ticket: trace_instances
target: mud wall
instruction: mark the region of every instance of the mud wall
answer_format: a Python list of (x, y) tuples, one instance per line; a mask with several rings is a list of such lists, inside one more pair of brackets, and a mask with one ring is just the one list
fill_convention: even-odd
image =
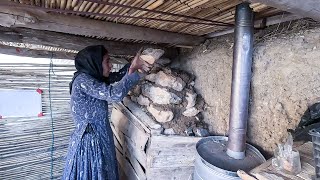
[[(256, 34), (255, 46), (252, 71), (251, 97), (250, 101), (248, 131), (248, 141), (253, 144), (258, 146), (268, 153), (271, 154), (277, 143), (287, 137), (287, 129), (294, 129), (299, 122), (302, 115), (309, 105), (320, 96), (320, 26), (297, 29), (301, 24), (298, 23), (293, 24), (277, 26)], [(210, 131), (214, 134), (226, 135), (228, 130), (232, 71), (233, 35), (226, 36), (213, 39), (190, 51), (183, 51), (180, 60), (176, 62), (173, 66), (179, 67), (192, 73), (196, 76), (195, 86), (198, 92), (202, 94), (208, 106), (204, 114), (205, 121), (210, 124)]]

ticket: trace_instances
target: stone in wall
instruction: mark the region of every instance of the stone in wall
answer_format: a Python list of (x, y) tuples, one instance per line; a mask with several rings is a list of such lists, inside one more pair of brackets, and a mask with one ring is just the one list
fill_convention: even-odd
[(149, 106), (150, 104), (150, 100), (146, 97), (140, 94), (137, 98), (136, 101), (137, 99), (137, 103), (143, 106)]
[(186, 99), (188, 103), (186, 107), (188, 109), (195, 106), (196, 102), (197, 94), (193, 92), (186, 92)]
[(156, 120), (157, 121), (161, 123), (167, 122), (171, 121), (174, 117), (174, 115), (172, 111), (168, 110), (160, 110), (156, 108), (152, 103), (151, 105), (147, 107), (147, 109), (153, 116)]
[(182, 101), (182, 99), (178, 96), (167, 89), (166, 88), (156, 87), (148, 83), (147, 83), (142, 86), (142, 94), (150, 99), (153, 103), (158, 104), (164, 105), (167, 104), (180, 104)]
[(164, 73), (163, 71), (160, 71), (156, 74), (151, 74), (146, 76), (145, 79), (149, 81), (153, 82), (158, 85), (165, 87), (171, 88), (177, 91), (182, 91), (186, 84), (180, 77), (176, 77), (172, 75)]
[(182, 114), (187, 117), (189, 117), (196, 116), (200, 111), (194, 107), (187, 109), (186, 109)]

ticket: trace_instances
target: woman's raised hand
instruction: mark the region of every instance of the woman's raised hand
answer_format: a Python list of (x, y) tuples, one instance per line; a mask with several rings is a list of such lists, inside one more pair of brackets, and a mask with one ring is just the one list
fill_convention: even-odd
[(129, 69), (129, 75), (138, 70), (139, 70), (143, 73), (149, 72), (152, 67), (153, 66), (149, 64), (140, 58), (141, 52), (142, 52), (142, 48), (141, 48), (136, 55), (131, 63), (131, 65)]

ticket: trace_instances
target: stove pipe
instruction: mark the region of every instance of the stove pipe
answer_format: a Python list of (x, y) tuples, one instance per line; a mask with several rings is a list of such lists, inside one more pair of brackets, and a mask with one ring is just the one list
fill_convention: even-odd
[(232, 86), (230, 107), (229, 128), (229, 135), (227, 149), (227, 154), (231, 157), (235, 159), (242, 159), (245, 157), (246, 141), (246, 136), (248, 113), (249, 94), (250, 88), (251, 75), (251, 71), (253, 48), (253, 29), (254, 15), (252, 10), (249, 6), (249, 3), (241, 3), (236, 8), (235, 22), (236, 24), (234, 36), (233, 68), (232, 79)]

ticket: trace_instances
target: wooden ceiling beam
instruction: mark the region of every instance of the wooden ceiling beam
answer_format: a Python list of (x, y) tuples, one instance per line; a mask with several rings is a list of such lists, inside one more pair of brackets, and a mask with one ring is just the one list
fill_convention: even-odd
[[(24, 57), (39, 58), (48, 58), (72, 60), (74, 60), (76, 53), (70, 52), (57, 51), (41, 50), (33, 49), (18, 47), (11, 46), (5, 45), (1, 45), (0, 43), (0, 54), (4, 54), (9, 55)], [(116, 64), (125, 64), (129, 62), (126, 59), (117, 57), (110, 57), (110, 59), (111, 63)]]
[(177, 57), (178, 50), (173, 47), (169, 48), (158, 45), (142, 43), (135, 43), (116, 41), (112, 41), (102, 40), (80, 36), (73, 35), (48, 31), (44, 31), (25, 28), (15, 28), (1, 27), (0, 25), (0, 41), (7, 42), (20, 43), (38, 45), (58, 48), (70, 50), (75, 51), (79, 51), (84, 48), (91, 45), (104, 45), (109, 52), (110, 55), (134, 56), (138, 51), (141, 47), (145, 47), (160, 48), (165, 50), (165, 56), (171, 58)]
[[(283, 14), (281, 15), (277, 15), (269, 17), (262, 19), (256, 20), (254, 23), (254, 28), (265, 28), (265, 27), (277, 24), (296, 20), (304, 18), (302, 17), (297, 15), (291, 14)], [(231, 28), (221, 31), (210, 33), (205, 36), (208, 38), (210, 38), (222, 36), (228, 34), (234, 33), (234, 28)]]
[(50, 58), (52, 57), (56, 59), (74, 59), (75, 54), (74, 53), (60, 52), (52, 52), (43, 50), (39, 50), (24, 48), (8, 46), (4, 45), (0, 45), (0, 54), (3, 54), (17, 56), (25, 57), (38, 58)]
[(119, 39), (137, 40), (150, 42), (171, 44), (185, 46), (192, 46), (197, 45), (204, 41), (204, 37), (176, 33), (153, 29), (149, 28), (103, 21), (99, 20), (95, 20), (83, 17), (72, 15), (67, 15), (55, 13), (47, 13), (41, 10), (25, 8), (18, 7), (23, 5), (7, 1), (2, 1), (0, 4), (0, 25), (7, 27), (22, 27), (34, 29), (51, 31), (65, 33), (87, 36), (94, 37), (105, 37)]
[(320, 21), (320, 4), (319, 0), (248, 0), (251, 2), (257, 3), (261, 3), (275, 8), (280, 9), (284, 11), (291, 12), (291, 13), (305, 17), (308, 17), (313, 19), (317, 21)]

